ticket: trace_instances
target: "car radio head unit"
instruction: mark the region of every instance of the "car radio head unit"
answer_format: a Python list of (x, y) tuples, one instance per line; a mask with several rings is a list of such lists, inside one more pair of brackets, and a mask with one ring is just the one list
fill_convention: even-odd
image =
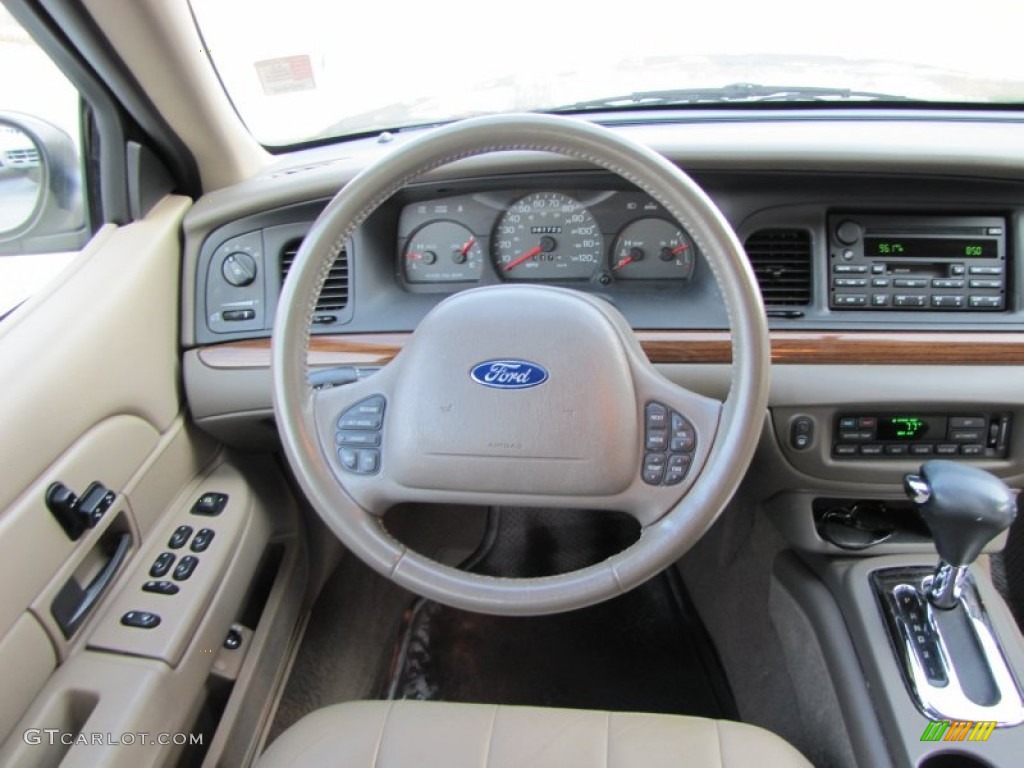
[(830, 277), (829, 308), (835, 310), (965, 311), (998, 311), (1007, 309), (1006, 238), (1006, 220), (1000, 217), (982, 216), (906, 216), (851, 214), (833, 214), (827, 219), (830, 238)]

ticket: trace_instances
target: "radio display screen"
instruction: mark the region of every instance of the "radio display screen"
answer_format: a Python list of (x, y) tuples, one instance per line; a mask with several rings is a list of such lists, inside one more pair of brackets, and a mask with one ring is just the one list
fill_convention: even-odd
[(930, 425), (924, 417), (916, 416), (902, 416), (880, 417), (877, 423), (877, 439), (881, 441), (912, 441), (922, 439), (929, 431)]
[(897, 237), (865, 237), (864, 242), (865, 256), (869, 258), (891, 258), (936, 259), (952, 258), (967, 259), (994, 259), (998, 257), (997, 241), (992, 239)]

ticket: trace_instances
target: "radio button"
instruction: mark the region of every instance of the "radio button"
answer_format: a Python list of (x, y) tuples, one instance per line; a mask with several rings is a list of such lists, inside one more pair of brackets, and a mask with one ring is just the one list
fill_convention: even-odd
[(985, 436), (984, 430), (961, 430), (953, 429), (951, 435), (951, 440), (960, 443), (975, 443), (983, 441)]
[(967, 444), (961, 446), (960, 454), (966, 456), (984, 456), (984, 446), (980, 444)]
[(878, 444), (866, 444), (860, 446), (860, 453), (863, 455), (881, 455), (882, 451), (882, 445)]
[(963, 264), (950, 264), (948, 268), (948, 274), (955, 277), (965, 275), (966, 269)]
[(886, 270), (886, 266), (883, 264), (874, 264), (871, 268), (872, 274), (885, 274)]
[(997, 308), (1001, 309), (1003, 306), (1003, 296), (969, 296), (969, 306), (973, 308)]
[(965, 306), (964, 296), (960, 295), (933, 295), (931, 299), (931, 306), (945, 308), (961, 308)]
[(998, 236), (1003, 234), (1003, 230), (1002, 227), (988, 227), (986, 230), (986, 234), (990, 235), (994, 235)]
[(933, 453), (933, 445), (929, 443), (916, 443), (909, 446), (911, 455), (929, 455)]
[(1003, 289), (1003, 280), (983, 279), (971, 279), (969, 282), (969, 288), (994, 289)]
[(834, 297), (834, 306), (867, 306), (867, 296), (863, 294), (836, 294)]
[(838, 288), (851, 287), (866, 287), (867, 283), (867, 278), (834, 278), (833, 282), (833, 286)]
[(833, 274), (863, 274), (867, 272), (867, 266), (859, 265), (850, 265), (838, 264), (833, 266)]
[(891, 281), (887, 278), (872, 278), (871, 283), (872, 287), (889, 287)]
[(1000, 276), (1003, 274), (1003, 267), (987, 267), (973, 266), (969, 268), (969, 275), (977, 275)]
[(839, 456), (845, 456), (856, 455), (858, 448), (858, 446), (854, 444), (843, 444), (841, 443), (834, 446), (834, 453)]
[(956, 455), (959, 451), (959, 446), (955, 444), (950, 444), (938, 444), (936, 447), (936, 453), (943, 455)]
[(964, 286), (964, 281), (960, 279), (948, 279), (945, 278), (941, 279), (934, 279), (930, 282), (933, 288), (948, 289), (962, 289)]
[(928, 287), (928, 279), (912, 278), (898, 278), (893, 281), (894, 287), (901, 288), (921, 288)]
[(906, 455), (908, 452), (908, 446), (905, 444), (890, 444), (885, 446), (885, 453), (889, 455)]
[(871, 306), (882, 307), (889, 305), (889, 294), (873, 294), (871, 298)]
[(896, 295), (894, 298), (894, 306), (899, 307), (925, 307), (927, 304), (927, 296), (921, 295)]

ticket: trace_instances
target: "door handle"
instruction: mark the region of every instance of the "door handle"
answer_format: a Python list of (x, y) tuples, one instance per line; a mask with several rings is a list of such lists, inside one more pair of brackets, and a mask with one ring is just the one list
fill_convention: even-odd
[(64, 585), (51, 605), (51, 613), (66, 638), (70, 638), (88, 615), (108, 588), (125, 560), (131, 547), (132, 537), (128, 531), (118, 535), (116, 545), (109, 559), (102, 569), (83, 590), (73, 575)]

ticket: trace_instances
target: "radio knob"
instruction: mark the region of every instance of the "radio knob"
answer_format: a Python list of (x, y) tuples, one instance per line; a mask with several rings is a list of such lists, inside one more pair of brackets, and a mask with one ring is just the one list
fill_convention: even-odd
[(838, 241), (845, 245), (852, 245), (859, 241), (861, 236), (861, 228), (855, 221), (847, 220), (839, 224), (835, 232), (835, 236)]

